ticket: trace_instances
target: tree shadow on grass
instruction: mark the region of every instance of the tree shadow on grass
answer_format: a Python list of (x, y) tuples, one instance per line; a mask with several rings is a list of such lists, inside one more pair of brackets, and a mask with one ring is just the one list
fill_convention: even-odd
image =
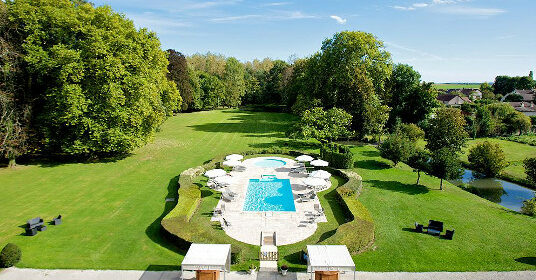
[[(180, 270), (180, 266), (178, 265), (149, 265), (145, 270), (146, 272), (151, 271), (155, 272), (156, 271), (178, 271)], [(143, 276), (139, 279), (161, 279), (159, 278), (155, 278), (145, 277), (142, 275)]]
[[(320, 143), (312, 142), (311, 141), (295, 140), (291, 139), (293, 140), (277, 140), (273, 142), (267, 143), (260, 143), (250, 144), (249, 146), (253, 148), (267, 148), (278, 147), (293, 150), (310, 150), (319, 149), (320, 147)], [(281, 138), (285, 136), (283, 134), (283, 136)]]
[[(177, 205), (177, 199), (173, 201), (165, 202), (163, 213), (154, 221), (146, 228), (145, 232), (148, 237), (154, 242), (158, 244), (167, 249), (179, 254), (184, 254), (187, 252), (181, 249), (164, 237), (164, 236), (161, 232), (162, 228), (161, 223), (162, 219)], [(179, 176), (175, 176), (169, 181), (167, 189), (168, 193), (166, 197), (171, 198), (177, 198), (178, 195), (178, 182)]]
[(515, 259), (515, 261), (526, 264), (534, 266), (536, 266), (536, 257), (523, 257)]
[(338, 225), (342, 225), (348, 221), (348, 217), (344, 214), (349, 211), (345, 211), (345, 210), (339, 201), (338, 196), (338, 195), (335, 188), (325, 195), (325, 198), (333, 212), (334, 217), (338, 224)]
[[(17, 158), (16, 163), (22, 165), (36, 165), (40, 167), (49, 168), (69, 164), (81, 163), (82, 164), (105, 163), (112, 163), (120, 161), (132, 155), (131, 153), (124, 153), (126, 154), (110, 155), (97, 157), (91, 156), (72, 156), (63, 154), (41, 155), (27, 155)], [(0, 165), (0, 169), (1, 168), (7, 167), (7, 163), (2, 162)]]
[(420, 185), (410, 184), (406, 184), (396, 181), (390, 181), (370, 180), (363, 181), (371, 185), (371, 187), (388, 190), (401, 193), (412, 195), (424, 194), (429, 192), (429, 189), (424, 186)]
[(331, 237), (336, 233), (337, 229), (333, 229), (333, 230), (325, 232), (321, 235), (318, 241), (318, 243), (319, 243)]
[(379, 170), (388, 169), (392, 167), (388, 164), (384, 162), (376, 160), (360, 160), (362, 161), (357, 161), (354, 163), (354, 167), (357, 168), (373, 170)]
[(302, 265), (307, 263), (302, 260), (302, 252), (300, 251), (298, 251), (287, 255), (283, 257), (284, 260), (288, 262), (288, 263)]

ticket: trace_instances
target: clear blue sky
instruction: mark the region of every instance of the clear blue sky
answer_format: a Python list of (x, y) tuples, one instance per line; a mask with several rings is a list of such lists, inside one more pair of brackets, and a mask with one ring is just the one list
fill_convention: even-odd
[(291, 56), (304, 57), (318, 51), (323, 40), (336, 32), (346, 30), (359, 30), (372, 33), (385, 42), (395, 62), (410, 64), (418, 70), (426, 81), (443, 82), (473, 82), (492, 81), (496, 75), (527, 75), (531, 69), (536, 69), (536, 0), (377, 0), (373, 1), (353, 0), (318, 1), (314, 0), (277, 0), (273, 1), (217, 0), (188, 1), (180, 0), (93, 0), (97, 6), (106, 4), (133, 20), (138, 27), (145, 27), (158, 33), (164, 49), (172, 48), (187, 54), (213, 52), (235, 57), (243, 61), (258, 58), (268, 57), (286, 60)]

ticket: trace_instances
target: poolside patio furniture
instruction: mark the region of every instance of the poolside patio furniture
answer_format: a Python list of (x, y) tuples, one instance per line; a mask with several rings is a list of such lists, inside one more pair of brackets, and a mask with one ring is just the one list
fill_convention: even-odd
[(58, 215), (57, 217), (52, 220), (52, 224), (54, 225), (58, 225), (62, 224), (62, 215)]
[(309, 176), (311, 177), (325, 179), (323, 180), (327, 180), (331, 177), (331, 173), (328, 172), (324, 170), (316, 170), (312, 172), (311, 172)]
[(415, 231), (419, 233), (422, 233), (423, 231), (423, 225), (416, 222), (415, 223)]
[(234, 197), (230, 196), (228, 193), (224, 192), (223, 194), (222, 192), (221, 198), (226, 201), (231, 202), (234, 200)]
[(238, 194), (234, 192), (233, 192), (226, 188), (224, 191), (224, 193), (225, 193), (230, 197), (231, 197), (235, 198)]
[(301, 155), (295, 158), (298, 162), (309, 162), (313, 160), (313, 157), (312, 157), (308, 155)]
[(452, 240), (453, 238), (453, 236), (455, 231), (454, 229), (452, 230), (446, 230), (444, 237), (445, 239)]
[(443, 230), (443, 222), (433, 220), (429, 220), (429, 224), (427, 228), (427, 233), (433, 235), (437, 235), (439, 236)]
[(327, 184), (326, 180), (318, 178), (310, 177), (303, 179), (303, 184), (307, 186), (311, 187), (315, 189), (319, 187), (323, 187), (327, 185)]
[(242, 165), (242, 162), (241, 161), (233, 160), (227, 160), (223, 162), (223, 165), (226, 166), (234, 168), (235, 167)]
[(40, 226), (44, 225), (44, 220), (39, 217), (37, 217), (27, 221), (27, 225), (26, 225), (28, 229), (38, 228)]
[(37, 228), (26, 228), (25, 231), (26, 235), (29, 236), (33, 236), (37, 234)]
[(199, 244), (193, 243), (189, 248), (181, 264), (181, 279), (184, 279), (185, 271), (196, 271), (196, 280), (218, 280), (220, 276), (221, 272), (223, 272), (223, 279), (225, 279), (227, 273), (230, 272), (231, 260), (231, 244)]
[(324, 212), (320, 205), (321, 204), (314, 204), (314, 209), (316, 213), (316, 215), (320, 216), (324, 214)]
[(330, 164), (328, 162), (320, 159), (316, 159), (318, 160), (314, 160), (310, 162), (311, 165), (317, 167), (326, 167)]
[(239, 161), (243, 159), (244, 157), (242, 155), (236, 154), (232, 154), (227, 156), (226, 156), (225, 160), (232, 161)]
[(219, 207), (216, 207), (213, 212), (215, 216), (216, 215), (223, 215), (223, 214), (225, 211), (225, 204), (223, 204)]
[(227, 228), (231, 226), (231, 222), (230, 224), (226, 219), (222, 217), (222, 225)]
[(340, 273), (353, 272), (353, 277), (355, 280), (355, 265), (349, 252), (345, 245), (307, 245), (307, 252), (308, 258), (307, 273), (310, 273), (310, 279), (312, 280), (314, 275), (315, 280), (338, 280)]
[(205, 176), (211, 179), (215, 179), (214, 178), (227, 175), (227, 172), (225, 170), (221, 169), (213, 169), (205, 172), (204, 175)]

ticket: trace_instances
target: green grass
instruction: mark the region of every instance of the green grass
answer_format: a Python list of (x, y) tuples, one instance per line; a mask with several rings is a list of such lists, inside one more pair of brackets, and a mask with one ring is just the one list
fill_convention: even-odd
[[(91, 163), (38, 163), (21, 166), (14, 170), (0, 169), (0, 246), (13, 241), (24, 251), (20, 267), (47, 268), (125, 269), (147, 269), (152, 270), (177, 269), (185, 252), (179, 250), (162, 238), (159, 232), (161, 218), (174, 205), (164, 202), (166, 196), (176, 196), (178, 175), (185, 169), (197, 166), (221, 154), (277, 145), (295, 149), (315, 149), (312, 145), (285, 139), (284, 132), (289, 126), (290, 115), (273, 113), (257, 113), (229, 110), (177, 115), (165, 123), (153, 142), (124, 159)], [(406, 166), (391, 169), (373, 146), (354, 147), (356, 162), (355, 171), (363, 176), (365, 186), (360, 201), (369, 211), (375, 223), (376, 237), (375, 249), (354, 257), (359, 270), (382, 271), (432, 271), (511, 270), (536, 269), (536, 219), (518, 214), (447, 184), (445, 191), (438, 191), (439, 181), (428, 176), (422, 178), (423, 186), (415, 186), (416, 175)], [(337, 201), (335, 191), (331, 189), (319, 195), (328, 217), (328, 223), (321, 223), (317, 232), (304, 242), (280, 247), (282, 263), (288, 263), (295, 269), (303, 269), (297, 258), (304, 245), (324, 240), (334, 233), (338, 226), (346, 221), (344, 213)], [(456, 228), (455, 240), (451, 241), (409, 231), (415, 221), (425, 223), (430, 219), (438, 219), (446, 222), (446, 228)], [(59, 213), (64, 215), (64, 225), (54, 226), (34, 237), (23, 236), (21, 227), (27, 219), (40, 216), (48, 220)], [(206, 196), (191, 221), (204, 222), (217, 200), (215, 195)], [(512, 157), (521, 157), (522, 152), (513, 147)], [(216, 228), (214, 232), (223, 240), (229, 238)]]
[[(375, 249), (354, 257), (358, 269), (370, 271), (469, 271), (492, 270), (536, 270), (536, 241), (533, 237), (536, 230), (536, 219), (519, 214), (446, 183), (446, 190), (440, 192), (438, 179), (427, 176), (421, 177), (421, 186), (415, 185), (417, 175), (408, 167), (402, 164), (396, 168), (391, 168), (386, 160), (382, 159), (376, 149), (371, 146), (362, 146), (353, 149), (356, 154), (356, 171), (363, 177), (364, 187), (360, 200), (368, 209), (374, 219), (376, 230)], [(426, 223), (431, 219), (443, 221), (447, 229), (454, 228), (456, 232), (453, 241), (440, 239), (429, 235), (412, 232), (414, 222)]]
[[(90, 163), (55, 163), (45, 162), (20, 166), (15, 170), (0, 168), (0, 247), (11, 241), (21, 247), (23, 254), (19, 267), (49, 268), (128, 269), (177, 269), (184, 254), (164, 240), (159, 233), (160, 220), (165, 212), (170, 210), (164, 201), (167, 196), (176, 196), (178, 174), (187, 168), (197, 166), (218, 155), (233, 151), (267, 147), (280, 141), (289, 125), (290, 115), (271, 113), (254, 113), (242, 111), (228, 110), (178, 115), (167, 120), (153, 142), (138, 150), (124, 160)], [(49, 226), (48, 230), (33, 237), (22, 236), (24, 230), (20, 227), (29, 219), (39, 215), (47, 221), (59, 214), (64, 215), (64, 224), (57, 226)]]
[(484, 141), (488, 141), (495, 144), (499, 144), (503, 150), (506, 156), (507, 161), (511, 164), (502, 171), (502, 177), (517, 182), (525, 182), (526, 176), (525, 171), (523, 165), (523, 160), (528, 157), (536, 157), (536, 146), (531, 146), (527, 144), (524, 144), (511, 141), (497, 139), (491, 138), (481, 138), (483, 139), (469, 140), (464, 150), (465, 152), (462, 156), (462, 161), (467, 162), (467, 157), (469, 149), (473, 146)]
[(444, 84), (438, 83), (440, 84), (434, 84), (433, 86), (437, 89), (445, 89), (443, 90), (450, 89), (455, 89), (472, 88), (480, 88), (480, 84), (476, 83), (477, 84), (466, 84), (462, 83), (454, 84)]

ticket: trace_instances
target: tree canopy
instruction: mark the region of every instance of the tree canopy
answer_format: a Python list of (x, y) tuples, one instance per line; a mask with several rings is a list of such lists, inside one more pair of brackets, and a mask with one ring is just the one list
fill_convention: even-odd
[(352, 120), (352, 116), (343, 110), (338, 108), (332, 108), (326, 111), (319, 107), (317, 107), (310, 110), (306, 110), (299, 121), (292, 129), (288, 131), (289, 136), (296, 138), (309, 139), (311, 138), (316, 139), (322, 142), (329, 142), (344, 137), (348, 137), (352, 134), (349, 129)]
[(7, 1), (10, 22), (17, 28), (11, 29), (11, 37), (20, 40), (25, 64), (24, 76), (19, 78), (25, 81), (25, 94), (16, 98), (32, 107), (32, 128), (36, 131), (38, 144), (46, 151), (73, 154), (103, 154), (128, 152), (147, 142), (166, 117), (180, 108), (181, 98), (174, 84), (166, 78), (168, 62), (165, 52), (160, 49), (160, 43), (155, 34), (144, 29), (137, 30), (132, 21), (126, 19), (106, 6), (96, 8), (83, 1), (55, 0)]

